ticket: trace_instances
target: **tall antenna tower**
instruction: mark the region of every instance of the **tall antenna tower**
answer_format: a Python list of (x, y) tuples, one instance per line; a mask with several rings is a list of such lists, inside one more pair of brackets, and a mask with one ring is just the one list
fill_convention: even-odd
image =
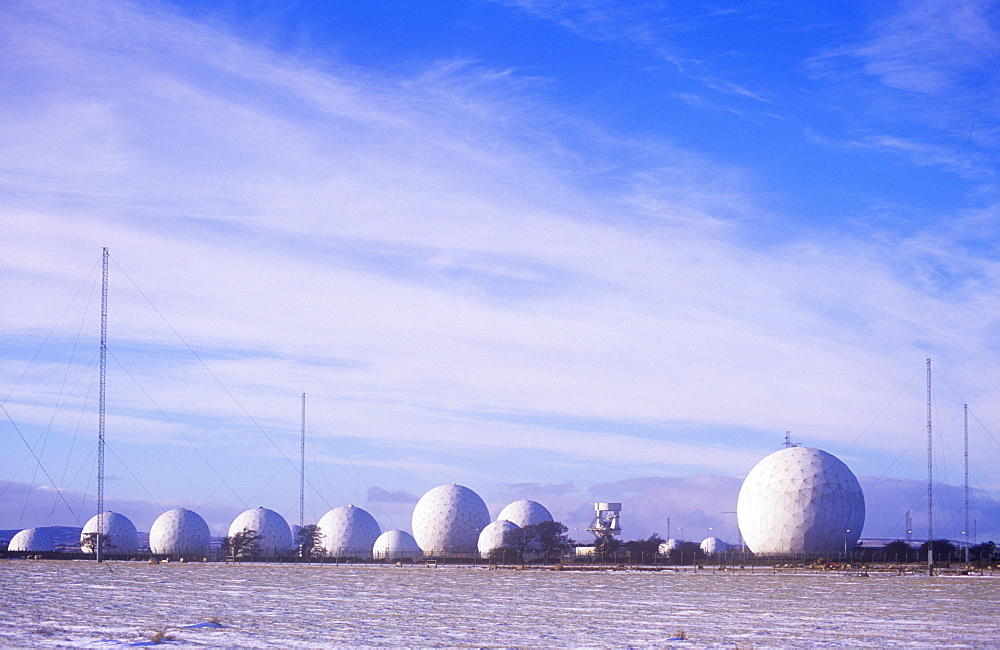
[(304, 475), (305, 467), (305, 429), (306, 407), (306, 394), (302, 392), (301, 401), (301, 425), (300, 448), (300, 479), (299, 510), (299, 526), (304, 527), (304, 495), (305, 479)]
[(931, 359), (927, 357), (926, 364), (927, 406), (927, 442), (928, 496), (928, 562), (929, 572), (933, 568), (933, 477), (932, 432), (932, 408)]
[(964, 419), (964, 530), (965, 552), (965, 562), (969, 563), (969, 533), (970, 529), (969, 524), (969, 498), (970, 494), (969, 481), (969, 448), (968, 425), (968, 404), (963, 405)]
[(100, 359), (99, 382), (99, 429), (98, 452), (98, 488), (97, 513), (96, 559), (99, 564), (103, 561), (102, 550), (103, 540), (105, 461), (105, 423), (106, 389), (107, 324), (108, 302), (108, 248), (104, 246), (102, 257), (102, 296), (101, 319)]

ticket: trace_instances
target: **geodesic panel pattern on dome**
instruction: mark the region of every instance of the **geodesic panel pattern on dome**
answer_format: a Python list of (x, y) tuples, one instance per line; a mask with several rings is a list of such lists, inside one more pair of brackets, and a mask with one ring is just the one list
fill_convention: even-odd
[(504, 541), (504, 535), (509, 531), (518, 530), (520, 527), (508, 520), (501, 519), (487, 525), (480, 533), (478, 541), (478, 550), (482, 558), (488, 558), (492, 551), (505, 546)]
[(543, 522), (553, 521), (553, 518), (549, 511), (542, 505), (532, 500), (523, 499), (514, 502), (503, 508), (497, 517), (497, 521), (504, 520), (509, 521), (519, 527), (524, 527), (530, 525), (536, 525)]
[[(138, 547), (137, 531), (133, 523), (123, 515), (109, 511), (100, 516), (95, 515), (87, 521), (81, 532), (81, 550), (85, 553), (96, 554), (96, 548), (89, 545), (84, 545), (84, 540), (88, 534), (99, 533), (103, 536), (102, 545), (102, 552), (113, 553), (133, 553), (137, 551)], [(98, 530), (99, 518), (101, 525), (102, 530)]]
[(352, 505), (332, 509), (320, 519), (318, 526), (324, 548), (329, 555), (335, 556), (370, 557), (374, 543), (380, 535), (381, 530), (376, 520), (367, 511)]
[(177, 508), (164, 513), (155, 520), (150, 530), (149, 542), (151, 553), (161, 555), (178, 555), (183, 554), (206, 555), (210, 548), (210, 537), (208, 525), (201, 516), (193, 511), (183, 508)]
[(716, 537), (708, 537), (701, 542), (700, 547), (703, 552), (707, 555), (719, 554), (724, 552), (730, 547), (727, 543)]
[(491, 522), (488, 509), (481, 497), (469, 488), (459, 485), (451, 484), (436, 487), (423, 495), (414, 508), (412, 519), (413, 536), (422, 550), (429, 553), (477, 553), (479, 535), (483, 528)]
[(245, 511), (236, 517), (229, 528), (228, 536), (232, 537), (245, 530), (254, 531), (261, 536), (257, 543), (260, 552), (267, 555), (279, 555), (288, 553), (293, 546), (291, 530), (286, 520), (278, 512), (262, 507), (258, 507)]
[(865, 504), (862, 490), (855, 476), (845, 464), (833, 455), (818, 449), (803, 447), (789, 447), (774, 453), (761, 460), (748, 474), (739, 493), (737, 512), (740, 529), (748, 547), (756, 554), (828, 553), (853, 548), (860, 537), (865, 518)]
[(372, 552), (374, 559), (381, 559), (396, 560), (416, 557), (422, 553), (412, 535), (405, 531), (394, 529), (383, 533), (377, 538), (373, 546)]
[(20, 551), (47, 552), (55, 550), (55, 540), (52, 534), (48, 529), (39, 527), (26, 529), (16, 533), (10, 541), (8, 547), (8, 551)]

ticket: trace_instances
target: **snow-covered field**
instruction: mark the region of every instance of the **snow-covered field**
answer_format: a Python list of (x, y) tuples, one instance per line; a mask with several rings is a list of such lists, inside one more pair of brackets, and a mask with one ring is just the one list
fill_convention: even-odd
[(0, 560), (0, 647), (149, 645), (158, 631), (174, 639), (168, 645), (239, 646), (243, 647), (349, 645), (444, 646), (680, 646), (777, 647), (831, 645), (876, 647), (889, 645), (979, 647), (1000, 645), (1000, 580), (988, 577), (862, 576), (811, 572), (621, 572), (489, 571), (484, 568), (244, 564), (162, 564)]

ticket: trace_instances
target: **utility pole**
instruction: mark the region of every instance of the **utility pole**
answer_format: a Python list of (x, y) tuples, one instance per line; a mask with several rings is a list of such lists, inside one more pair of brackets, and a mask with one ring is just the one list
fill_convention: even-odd
[(105, 458), (105, 419), (106, 397), (106, 372), (108, 293), (108, 248), (104, 246), (102, 256), (102, 296), (101, 319), (100, 359), (99, 382), (99, 429), (98, 452), (98, 488), (97, 511), (96, 558), (98, 563), (103, 562), (103, 545)]

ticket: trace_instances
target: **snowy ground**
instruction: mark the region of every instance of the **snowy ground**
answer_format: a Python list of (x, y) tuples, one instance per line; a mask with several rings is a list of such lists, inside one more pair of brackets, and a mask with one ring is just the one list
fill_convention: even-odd
[(997, 614), (1000, 580), (987, 577), (861, 576), (812, 572), (624, 572), (490, 571), (486, 568), (236, 564), (148, 564), (136, 562), (40, 561), (0, 560), (0, 646), (110, 646), (149, 645), (158, 631), (174, 639), (164, 644), (249, 647), (343, 645), (450, 646), (680, 646), (776, 647), (828, 645), (881, 647), (889, 645), (979, 647), (1000, 645), (1000, 618)]

